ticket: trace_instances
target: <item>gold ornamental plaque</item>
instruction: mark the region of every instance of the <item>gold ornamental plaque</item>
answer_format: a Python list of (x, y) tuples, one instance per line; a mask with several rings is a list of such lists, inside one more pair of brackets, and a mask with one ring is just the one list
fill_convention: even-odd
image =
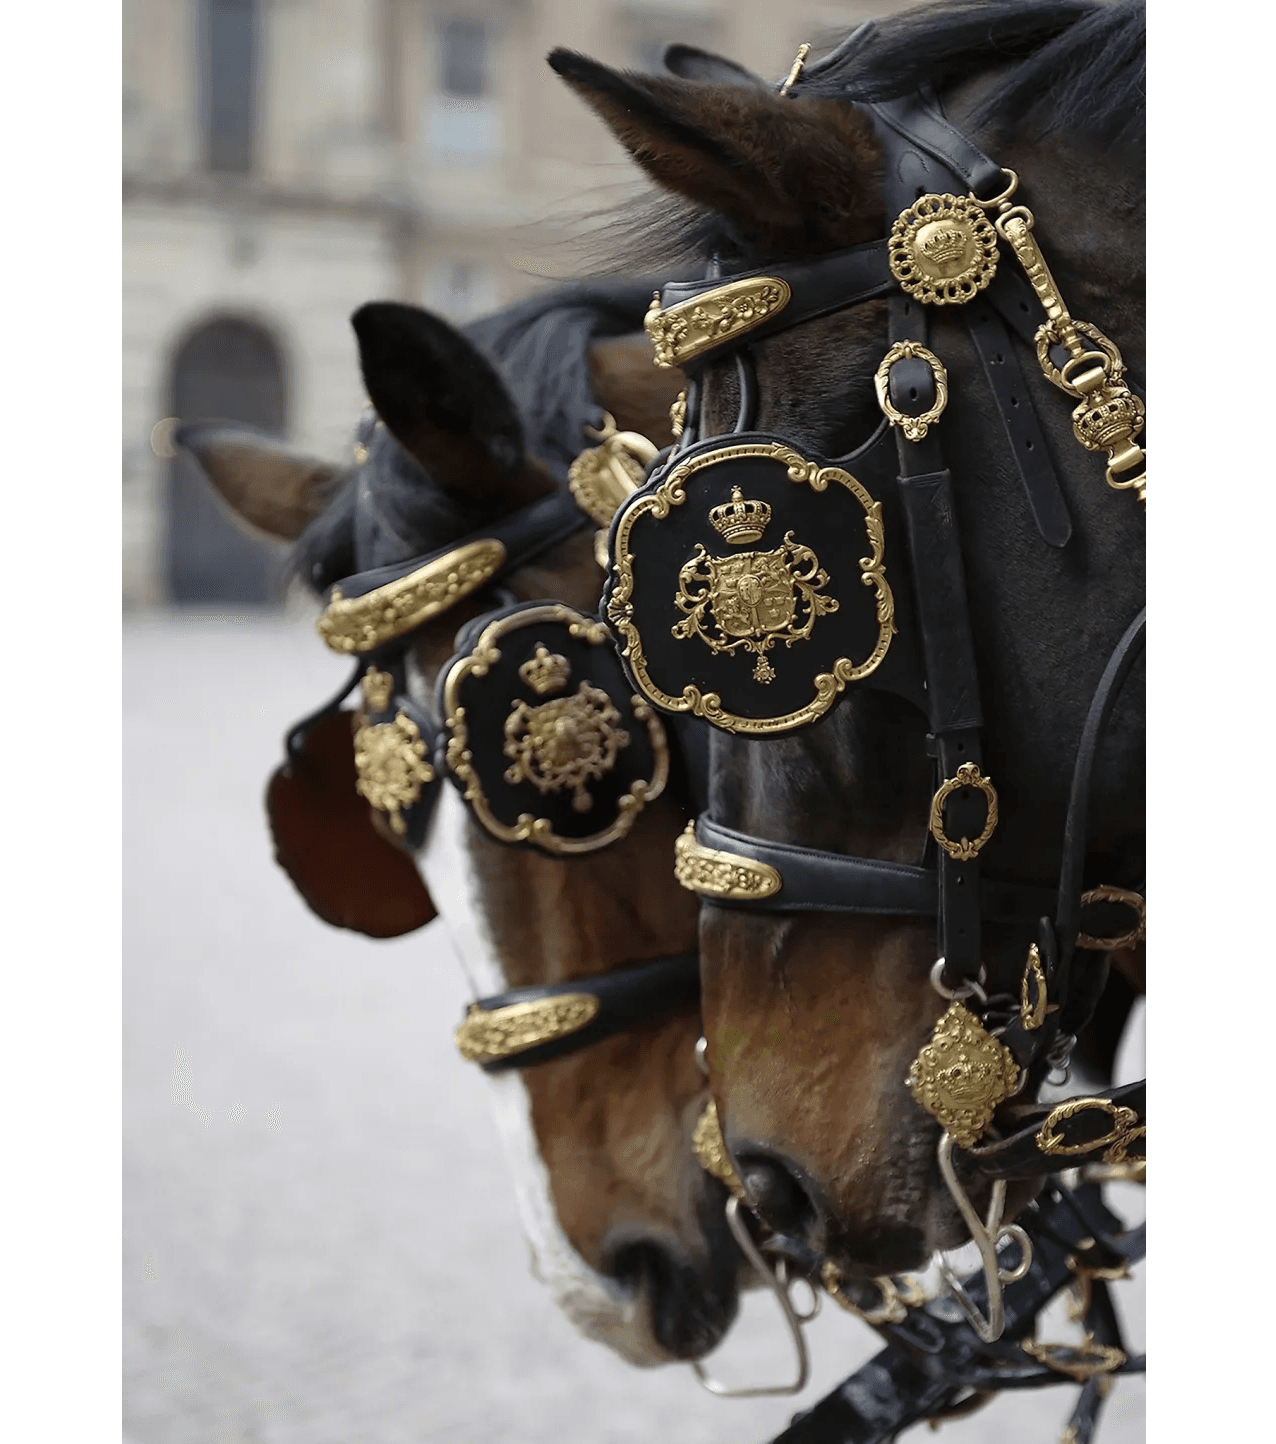
[(888, 244), (888, 262), (892, 273), (905, 292), (928, 305), (962, 304), (984, 289), (994, 277), (998, 258), (997, 234), (978, 204), (970, 199), (945, 193), (923, 195), (894, 221)]
[(734, 281), (667, 309), (661, 308), (659, 291), (655, 294), (644, 321), (645, 328), (653, 344), (656, 366), (669, 368), (679, 366), (709, 350), (754, 329), (778, 314), (789, 302), (792, 290), (783, 278), (766, 276)]
[(487, 1063), (498, 1061), (579, 1031), (595, 1017), (601, 1007), (598, 998), (591, 994), (569, 993), (485, 1011), (472, 1003), (466, 1017), (455, 1032), (454, 1039), (459, 1052), (468, 1061)]
[(1010, 1051), (984, 1029), (978, 1018), (960, 1003), (955, 1001), (937, 1022), (931, 1039), (920, 1051), (911, 1067), (906, 1084), (914, 1097), (962, 1147), (973, 1147), (992, 1119), (995, 1109), (1016, 1091), (1021, 1073)]
[(327, 608), (318, 621), (319, 635), (332, 650), (344, 654), (364, 653), (403, 635), (448, 610), (454, 604), (480, 587), (497, 572), (507, 556), (503, 543), (495, 539), (482, 539), (459, 547), (422, 565), (411, 573), (357, 597), (347, 598), (334, 586)]
[(359, 726), (354, 739), (354, 758), (357, 777), (356, 789), (375, 809), (386, 814), (393, 832), (402, 836), (408, 827), (401, 811), (414, 805), (420, 797), (422, 786), (435, 779), (434, 768), (425, 760), (426, 745), (415, 722), (400, 712), (391, 723)]
[(619, 749), (630, 744), (629, 734), (619, 726), (621, 715), (606, 692), (583, 681), (574, 695), (554, 699), (533, 708), (520, 699), (514, 703), (505, 724), (505, 754), (514, 764), (505, 771), (505, 780), (512, 784), (528, 782), (542, 794), (571, 789), (573, 808), (580, 813), (590, 811), (594, 801), (585, 784), (602, 778), (614, 768)]
[(725, 1146), (714, 1100), (709, 1100), (693, 1132), (693, 1151), (702, 1168), (723, 1183), (742, 1201), (747, 1203), (747, 1195)]
[(758, 900), (774, 895), (783, 887), (780, 873), (770, 865), (743, 856), (704, 846), (696, 838), (693, 820), (675, 842), (675, 878), (681, 886), (707, 897), (740, 900)]

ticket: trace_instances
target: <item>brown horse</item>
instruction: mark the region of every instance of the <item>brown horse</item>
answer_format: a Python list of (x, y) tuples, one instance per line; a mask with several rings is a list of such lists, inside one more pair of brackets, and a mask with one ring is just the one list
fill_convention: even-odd
[[(492, 1076), (496, 1106), (538, 1274), (578, 1328), (640, 1366), (699, 1357), (717, 1344), (735, 1313), (740, 1257), (723, 1224), (724, 1189), (695, 1163), (690, 1137), (707, 1095), (694, 1055), (701, 1024), (695, 1003), (684, 1003), (665, 1015), (553, 1061)], [(697, 904), (672, 878), (672, 849), (687, 813), (669, 794), (643, 809), (628, 834), (601, 851), (567, 859), (499, 842), (478, 824), (456, 790), (444, 784), (413, 870), (398, 835), (356, 795), (349, 711), (312, 733), (308, 754), (272, 786), (271, 806), (278, 856), (313, 909), (327, 920), (377, 936), (399, 934), (441, 913), (477, 996), (582, 978), (662, 956), (696, 951)], [(239, 429), (215, 423), (186, 427), (180, 435), (238, 516), (274, 535), (296, 541), (297, 570), (318, 592), (351, 573), (420, 555), (497, 520), (562, 484), (527, 448), (516, 404), (492, 365), (457, 330), (421, 310), (387, 303), (365, 306), (354, 318), (364, 379), (379, 420), (364, 423), (354, 465), (337, 466), (296, 455)], [(588, 325), (556, 348), (575, 349), (576, 374), (552, 385), (559, 402), (584, 386), (624, 429), (670, 442), (669, 406), (682, 382), (653, 368), (645, 337), (592, 335)], [(555, 599), (592, 614), (602, 582), (591, 531), (578, 533), (504, 579), (505, 600)], [(413, 702), (426, 711), (459, 626), (496, 605), (485, 588), (413, 633), (405, 665)], [(579, 416), (569, 429), (583, 446)], [(564, 369), (563, 353), (544, 363)]]
[[(1143, 373), (1144, 174), (1141, 145), (1143, 20), (1141, 5), (995, 3), (928, 6), (883, 23), (835, 70), (780, 94), (762, 85), (704, 85), (616, 71), (566, 50), (549, 60), (657, 184), (672, 268), (696, 253), (723, 282), (835, 254), (884, 236), (883, 145), (857, 100), (887, 100), (933, 83), (950, 118), (1014, 172), (1036, 216), (1035, 233), (1074, 312), (1116, 339), (1133, 374)], [(948, 1003), (929, 982), (937, 953), (933, 922), (830, 911), (784, 912), (705, 904), (700, 929), (704, 1016), (713, 1091), (726, 1142), (757, 1213), (777, 1231), (800, 1238), (844, 1275), (862, 1279), (919, 1267), (930, 1253), (967, 1237), (937, 1166), (938, 1126), (904, 1087), (912, 1064)], [(982, 859), (986, 876), (1049, 889), (1057, 879), (1073, 758), (1097, 679), (1143, 595), (1143, 514), (1135, 501), (1105, 488), (1102, 469), (1075, 444), (1065, 402), (1027, 360), (1028, 389), (1071, 516), (1072, 542), (1059, 547), (1039, 537), (1018, 475), (989, 450), (996, 414), (979, 357), (951, 305), (933, 320), (933, 343), (947, 364), (952, 401), (939, 429), (952, 466), (984, 720), (983, 748), (1002, 800), (999, 826)], [(716, 824), (770, 842), (905, 864), (924, 859), (934, 782), (922, 708), (894, 694), (852, 688), (834, 710), (803, 729), (764, 739), (715, 730), (710, 750), (709, 817)], [(885, 300), (827, 310), (749, 344), (757, 398), (731, 355), (699, 366), (699, 436), (728, 441), (739, 416), (755, 412), (745, 430), (783, 438), (805, 456), (848, 457), (849, 470), (883, 424), (872, 379), (889, 343)], [(1132, 676), (1099, 755), (1085, 880), (1142, 888), (1143, 841), (1141, 676)], [(991, 924), (983, 930), (988, 992), (1018, 996), (1029, 932)], [(824, 538), (819, 559), (834, 567), (838, 541)], [(971, 1187), (980, 1209), (988, 1188)]]

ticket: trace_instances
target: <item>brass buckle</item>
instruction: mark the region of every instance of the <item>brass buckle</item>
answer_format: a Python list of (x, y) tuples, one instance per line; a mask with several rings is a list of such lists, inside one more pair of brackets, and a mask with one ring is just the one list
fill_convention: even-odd
[[(1040, 1027), (1047, 1013), (1047, 986), (1038, 946), (1034, 943), (1030, 945), (1021, 984), (1020, 1019), (1026, 1031), (1035, 1031)], [(1035, 1000), (1032, 995), (1035, 990)]]
[[(989, 778), (983, 776), (975, 762), (961, 764), (956, 776), (945, 781), (934, 796), (930, 817), (930, 830), (937, 843), (955, 860), (968, 861), (976, 857), (992, 836), (998, 822), (998, 803), (997, 794)], [(964, 836), (956, 843), (946, 835), (943, 818), (943, 807), (950, 795), (965, 787), (975, 787), (984, 793), (987, 801), (987, 815), (984, 828), (979, 837), (973, 841)]]
[[(908, 440), (918, 442), (926, 436), (929, 426), (940, 418), (946, 406), (948, 393), (946, 368), (936, 355), (918, 342), (905, 340), (893, 344), (887, 351), (874, 376), (874, 384), (879, 406), (892, 426), (900, 426)], [(898, 411), (889, 399), (889, 374), (892, 367), (899, 359), (922, 359), (930, 366), (935, 380), (936, 400), (933, 407), (916, 416)]]
[[(1046, 1118), (1036, 1136), (1036, 1143), (1042, 1153), (1054, 1157), (1086, 1155), (1103, 1146), (1102, 1163), (1109, 1164), (1125, 1162), (1129, 1147), (1139, 1138), (1146, 1136), (1146, 1125), (1137, 1124), (1138, 1115), (1134, 1110), (1114, 1103), (1109, 1099), (1097, 1097), (1082, 1097), (1069, 1100), (1056, 1107)], [(1081, 1112), (1098, 1111), (1106, 1114), (1113, 1122), (1108, 1134), (1076, 1143), (1067, 1143), (1058, 1128), (1069, 1119)]]
[(1100, 885), (1083, 894), (1081, 898), (1082, 907), (1095, 902), (1109, 901), (1129, 906), (1136, 914), (1138, 921), (1133, 929), (1112, 939), (1095, 938), (1088, 934), (1078, 933), (1076, 945), (1084, 948), (1105, 951), (1115, 951), (1130, 947), (1145, 938), (1146, 928), (1146, 901), (1140, 894), (1110, 885)]

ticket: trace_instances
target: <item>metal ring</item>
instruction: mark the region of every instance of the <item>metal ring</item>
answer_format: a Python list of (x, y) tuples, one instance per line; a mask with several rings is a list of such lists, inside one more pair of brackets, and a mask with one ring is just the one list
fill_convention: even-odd
[[(946, 406), (948, 394), (946, 369), (938, 357), (926, 347), (915, 341), (905, 340), (894, 343), (888, 350), (874, 375), (874, 385), (879, 406), (891, 425), (901, 427), (907, 440), (917, 442), (925, 437), (931, 424), (939, 420)], [(936, 391), (936, 402), (930, 409), (916, 416), (901, 412), (891, 403), (889, 396), (889, 373), (894, 363), (904, 359), (921, 359), (929, 365), (934, 376)]]
[[(976, 857), (992, 836), (998, 822), (998, 798), (990, 778), (984, 777), (976, 763), (968, 762), (960, 765), (955, 777), (945, 780), (933, 798), (930, 819), (930, 830), (937, 843), (956, 861), (969, 861)], [(947, 837), (943, 819), (943, 807), (949, 796), (964, 787), (975, 787), (984, 793), (987, 801), (987, 812), (984, 830), (974, 842), (964, 836), (957, 843)]]
[(941, 956), (932, 967), (930, 977), (931, 984), (940, 995), (950, 1001), (962, 1001), (973, 995), (983, 1004), (987, 1004), (987, 996), (982, 984), (986, 979), (985, 968), (981, 965), (977, 980), (965, 979), (958, 989), (950, 989), (942, 982), (942, 976), (947, 960)]
[(1002, 167), (1003, 173), (1011, 178), (1007, 188), (999, 195), (989, 200), (981, 200), (972, 190), (969, 194), (969, 198), (984, 209), (992, 209), (1005, 205), (1016, 192), (1019, 183), (1017, 173), (1008, 167)]
[(709, 1078), (709, 1069), (706, 1058), (707, 1046), (707, 1039), (703, 1034), (696, 1043), (694, 1053), (696, 1065), (701, 1073), (705, 1078)]
[[(1054, 320), (1046, 320), (1037, 330), (1035, 337), (1037, 357), (1043, 373), (1050, 382), (1071, 395), (1080, 397), (1081, 393), (1062, 379), (1061, 369), (1055, 366), (1049, 356), (1050, 345), (1063, 345)], [(1110, 359), (1111, 365), (1107, 373), (1110, 381), (1119, 381), (1124, 374), (1124, 365), (1118, 348), (1098, 327), (1088, 322), (1073, 320), (1072, 327), (1076, 334), (1085, 338)]]
[(1069, 358), (1059, 370), (1059, 385), (1070, 394), (1080, 397), (1085, 395), (1072, 379), (1073, 369), (1083, 362), (1099, 362), (1104, 377), (1108, 378), (1113, 364), (1110, 356), (1101, 351), (1095, 350), (1082, 352)]
[(1146, 937), (1146, 901), (1140, 894), (1110, 885), (1100, 885), (1083, 894), (1080, 901), (1083, 907), (1093, 902), (1114, 902), (1128, 906), (1135, 912), (1138, 920), (1134, 929), (1111, 939), (1100, 939), (1084, 933), (1079, 933), (1076, 940), (1076, 946), (1089, 949), (1115, 951), (1130, 947)]

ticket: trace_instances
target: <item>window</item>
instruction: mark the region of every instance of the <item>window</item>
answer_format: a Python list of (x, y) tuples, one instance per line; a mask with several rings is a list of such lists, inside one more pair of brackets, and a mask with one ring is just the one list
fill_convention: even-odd
[(477, 99), (485, 95), (487, 88), (487, 30), (481, 21), (466, 19), (453, 19), (445, 22), (440, 31), (440, 53), (441, 63), (440, 90), (443, 95), (468, 99)]
[(249, 173), (253, 163), (257, 69), (257, 6), (254, 0), (204, 0), (201, 42), (203, 111), (206, 167), (214, 172)]
[[(281, 590), (282, 560), (278, 544), (252, 537), (232, 521), (193, 457), (181, 450), (169, 462), (166, 515), (167, 588), (169, 599), (179, 604), (226, 602), (277, 606)], [(187, 422), (214, 419), (244, 422), (275, 436), (284, 431), (286, 403), (283, 359), (276, 339), (254, 322), (232, 316), (208, 321), (190, 334), (174, 358), (170, 384), (172, 414)]]
[(494, 91), (494, 39), (487, 25), (481, 20), (454, 17), (441, 23), (435, 33), (438, 59), (437, 88), (423, 116), (430, 150), (446, 161), (461, 163), (499, 155), (502, 145), (500, 107)]

